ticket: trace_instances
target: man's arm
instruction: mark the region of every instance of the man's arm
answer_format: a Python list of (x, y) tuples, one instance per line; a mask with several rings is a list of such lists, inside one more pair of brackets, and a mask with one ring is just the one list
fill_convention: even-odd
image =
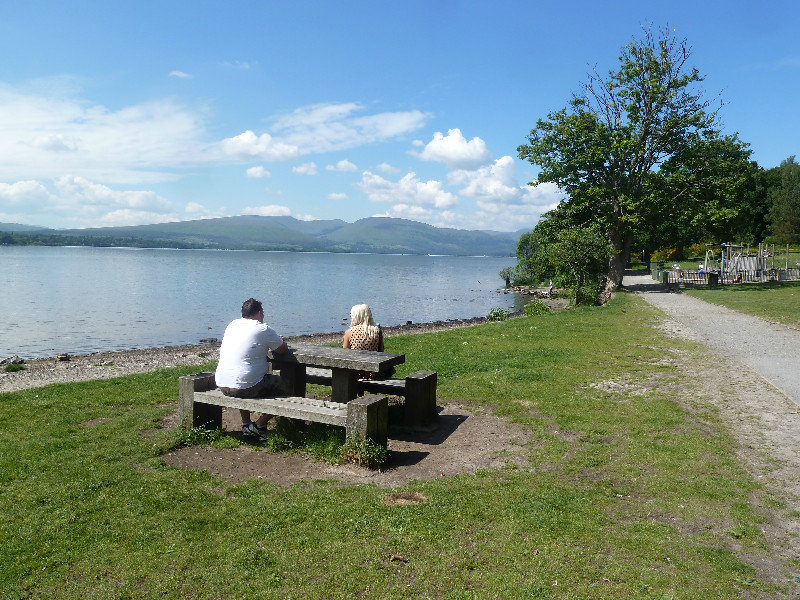
[(272, 350), (273, 353), (280, 354), (286, 353), (288, 350), (288, 346), (286, 342), (284, 341), (279, 347)]

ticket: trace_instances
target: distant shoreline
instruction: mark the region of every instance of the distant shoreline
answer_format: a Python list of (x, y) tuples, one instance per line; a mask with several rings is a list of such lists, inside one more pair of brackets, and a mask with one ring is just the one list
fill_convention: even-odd
[(0, 236), (0, 247), (86, 248), (124, 249), (143, 250), (178, 250), (224, 252), (254, 252), (277, 253), (323, 254), (346, 255), (350, 254), (361, 255), (416, 256), (446, 257), (485, 258), (514, 258), (514, 253), (499, 254), (469, 254), (463, 253), (455, 254), (416, 252), (411, 251), (405, 252), (372, 250), (319, 249), (273, 247), (240, 248), (220, 246), (190, 245), (155, 245), (137, 244), (135, 239), (130, 245), (120, 244), (76, 244), (73, 239), (68, 241), (71, 243), (38, 243), (34, 242), (22, 243), (3, 243)]
[[(57, 356), (25, 360), (23, 370), (7, 373), (0, 370), (0, 394), (53, 384), (105, 379), (187, 365), (197, 365), (218, 360), (220, 342), (211, 343), (99, 352), (76, 355), (59, 355), (66, 359), (62, 360)], [(428, 323), (413, 323), (382, 328), (387, 337), (402, 335), (426, 333), (470, 326), (486, 322), (485, 316), (476, 318)], [(341, 342), (344, 330), (336, 332), (291, 336), (285, 338), (289, 344), (332, 344)]]

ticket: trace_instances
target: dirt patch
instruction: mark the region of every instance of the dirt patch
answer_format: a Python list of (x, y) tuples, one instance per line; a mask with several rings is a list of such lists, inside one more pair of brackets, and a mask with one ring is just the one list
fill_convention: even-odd
[(110, 418), (102, 417), (96, 418), (79, 424), (78, 427), (89, 427), (106, 422), (110, 421)]
[[(514, 424), (488, 413), (474, 414), (454, 402), (445, 405), (431, 427), (410, 431), (390, 431), (387, 447), (390, 452), (389, 462), (380, 470), (371, 470), (353, 465), (330, 465), (298, 453), (272, 453), (247, 444), (231, 449), (189, 447), (169, 453), (163, 457), (168, 466), (205, 470), (232, 484), (248, 479), (263, 479), (285, 486), (306, 480), (334, 480), (349, 484), (372, 484), (386, 488), (403, 486), (414, 480), (429, 480), (513, 464), (522, 467), (527, 465), (529, 437), (524, 427)], [(224, 409), (223, 414), (223, 430), (236, 435), (242, 425), (238, 411)], [(173, 415), (165, 423), (168, 427), (178, 419)]]
[(384, 496), (382, 500), (383, 503), (388, 506), (401, 506), (421, 504), (427, 501), (427, 497), (421, 493), (409, 491), (401, 491)]

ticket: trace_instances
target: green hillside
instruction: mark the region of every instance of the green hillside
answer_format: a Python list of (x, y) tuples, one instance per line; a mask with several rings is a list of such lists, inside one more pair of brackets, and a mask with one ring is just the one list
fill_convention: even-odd
[(382, 217), (372, 217), (359, 220), (327, 235), (328, 240), (342, 246), (350, 245), (353, 251), (387, 252), (429, 254), (472, 255), (506, 255), (514, 253), (517, 239), (513, 234), (489, 234), (485, 232), (440, 228), (410, 220)]
[(2, 243), (56, 245), (71, 244), (105, 246), (112, 245), (146, 247), (170, 247), (269, 250), (468, 255), (514, 255), (519, 233), (475, 231), (441, 228), (410, 220), (381, 217), (372, 217), (350, 223), (340, 220), (303, 221), (290, 217), (246, 216), (240, 216), (134, 226), (38, 231), (34, 228), (14, 231), (4, 237)]
[(298, 228), (290, 228), (271, 217), (265, 217), (252, 215), (135, 226), (69, 230), (58, 232), (73, 236), (87, 236), (159, 240), (218, 248), (268, 250), (327, 250), (327, 244), (316, 237), (303, 232)]
[(51, 231), (44, 227), (35, 226), (13, 223), (0, 222), (0, 232), (21, 233), (29, 233)]

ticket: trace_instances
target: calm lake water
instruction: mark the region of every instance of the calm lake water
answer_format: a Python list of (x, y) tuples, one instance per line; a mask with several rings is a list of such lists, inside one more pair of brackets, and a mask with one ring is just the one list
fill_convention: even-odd
[(200, 343), (200, 338), (221, 337), (227, 322), (240, 316), (241, 303), (251, 296), (263, 301), (266, 322), (283, 335), (342, 331), (352, 305), (363, 302), (370, 304), (377, 323), (388, 326), (412, 321), (423, 322), (484, 316), (494, 307), (515, 308), (516, 297), (495, 291), (503, 285), (498, 273), (503, 267), (515, 265), (515, 258), (306, 253), (69, 247), (0, 247), (0, 358), (15, 354), (25, 358), (53, 356), (61, 352), (78, 353)]

